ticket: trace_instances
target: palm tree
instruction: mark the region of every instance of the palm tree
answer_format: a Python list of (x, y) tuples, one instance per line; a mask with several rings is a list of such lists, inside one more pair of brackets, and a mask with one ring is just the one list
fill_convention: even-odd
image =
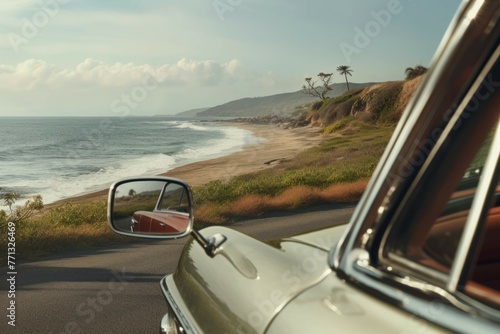
[(350, 73), (354, 71), (349, 67), (351, 66), (346, 65), (342, 65), (337, 67), (337, 71), (341, 74), (339, 75), (344, 75), (346, 81), (347, 89), (348, 91), (349, 89), (349, 84), (347, 78), (347, 74), (351, 76), (353, 75)]

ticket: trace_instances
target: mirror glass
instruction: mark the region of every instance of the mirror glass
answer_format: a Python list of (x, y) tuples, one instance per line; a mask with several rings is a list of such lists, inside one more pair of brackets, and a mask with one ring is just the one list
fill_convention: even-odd
[(112, 202), (110, 208), (110, 222), (113, 228), (118, 232), (124, 232), (121, 234), (146, 235), (150, 236), (155, 235), (161, 236), (166, 235), (178, 236), (187, 232), (189, 228), (191, 211), (190, 194), (187, 186), (177, 181), (169, 180), (152, 179), (148, 180), (140, 180), (126, 181), (118, 184), (111, 189), (111, 194)]

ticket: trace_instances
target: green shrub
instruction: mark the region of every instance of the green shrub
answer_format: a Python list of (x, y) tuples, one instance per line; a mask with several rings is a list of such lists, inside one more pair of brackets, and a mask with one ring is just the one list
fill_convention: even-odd
[(378, 122), (394, 122), (398, 117), (393, 115), (396, 110), (398, 98), (402, 89), (402, 82), (393, 82), (393, 83), (386, 85), (384, 89), (380, 89), (373, 91), (372, 102), (371, 100), (372, 111), (376, 116)]
[(339, 96), (335, 97), (332, 101), (333, 104), (339, 104), (343, 102), (348, 101), (350, 100), (354, 102), (360, 98), (359, 95), (359, 93), (364, 89), (352, 89)]
[(81, 203), (75, 204), (70, 202), (66, 203), (47, 212), (42, 216), (38, 218), (38, 221), (45, 221), (57, 226), (72, 226), (88, 224), (96, 224), (104, 222), (107, 220), (107, 203), (104, 199), (99, 201), (86, 203)]
[(311, 107), (311, 110), (316, 111), (320, 109), (323, 105), (323, 101), (317, 101), (316, 103), (315, 101)]
[(323, 134), (327, 135), (338, 131), (346, 127), (352, 119), (350, 116), (347, 116), (339, 120), (328, 126), (323, 130)]

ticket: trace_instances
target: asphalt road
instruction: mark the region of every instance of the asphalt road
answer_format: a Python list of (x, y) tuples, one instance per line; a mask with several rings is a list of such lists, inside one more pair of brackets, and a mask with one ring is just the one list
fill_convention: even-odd
[[(16, 315), (15, 328), (8, 325), (8, 295), (6, 280), (2, 279), (0, 295), (2, 313), (0, 327), (0, 333), (158, 333), (159, 323), (166, 309), (165, 302), (159, 286), (159, 281), (165, 274), (173, 272), (183, 246), (188, 238), (165, 241), (140, 241), (132, 244), (116, 245), (49, 257), (35, 262), (17, 264), (15, 311)], [(353, 211), (354, 206), (323, 206), (311, 210), (268, 216), (234, 224), (230, 227), (261, 240), (269, 240), (288, 236), (342, 223), (348, 220)], [(0, 268), (0, 277), (5, 277), (8, 268)]]

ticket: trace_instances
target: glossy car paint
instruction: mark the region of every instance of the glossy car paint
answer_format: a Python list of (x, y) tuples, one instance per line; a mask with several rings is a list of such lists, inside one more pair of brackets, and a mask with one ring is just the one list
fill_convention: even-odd
[[(399, 333), (446, 333), (448, 332), (410, 313), (404, 312), (400, 309), (389, 304), (381, 303), (379, 298), (375, 295), (360, 293), (359, 289), (345, 282), (332, 273), (320, 283), (302, 293), (283, 309), (270, 326), (266, 333), (272, 334), (287, 333), (309, 333), (313, 327), (313, 333), (365, 333), (376, 334)], [(404, 294), (403, 292), (394, 290), (394, 293)], [(421, 304), (424, 310), (427, 305)], [(411, 300), (408, 295), (406, 300)], [(436, 306), (437, 311), (441, 310)]]
[(168, 233), (178, 234), (186, 230), (189, 222), (189, 215), (185, 213), (179, 213), (172, 211), (167, 212), (161, 211), (156, 211), (152, 212), (146, 211), (136, 211), (133, 216), (132, 231), (135, 232)]
[[(381, 333), (404, 332), (412, 327), (422, 329), (427, 333), (442, 333), (446, 331), (399, 308), (383, 303), (376, 297), (366, 294), (339, 277), (327, 266), (328, 244), (339, 240), (347, 225), (342, 225), (288, 238), (265, 243), (230, 229), (221, 227), (207, 228), (202, 231), (206, 236), (217, 233), (222, 233), (227, 236), (231, 243), (227, 249), (228, 255), (217, 255), (213, 258), (208, 258), (199, 245), (192, 240), (185, 245), (177, 271), (162, 282), (164, 293), (169, 295), (167, 299), (178, 313), (189, 332), (212, 333), (264, 333), (308, 332), (312, 326), (317, 333), (330, 332), (333, 328), (341, 332), (359, 332)], [(406, 300), (407, 304), (416, 299), (394, 288), (393, 293)], [(253, 266), (254, 277), (247, 274), (240, 267)], [(244, 259), (226, 257), (234, 254), (236, 249)]]
[[(263, 332), (273, 318), (287, 302), (304, 290), (316, 284), (332, 272), (327, 263), (327, 252), (321, 244), (323, 239), (317, 239), (315, 243), (307, 243), (307, 236), (303, 238), (278, 240), (271, 243), (264, 243), (246, 235), (227, 228), (212, 227), (201, 231), (206, 236), (222, 232), (228, 239), (219, 253), (212, 258), (208, 257), (199, 245), (191, 240), (185, 245), (178, 267), (171, 280), (167, 280), (167, 289), (174, 295), (178, 296), (185, 306), (183, 317), (187, 318), (190, 324), (200, 331), (208, 333), (219, 332), (233, 333), (237, 332), (246, 333)], [(329, 241), (341, 234), (344, 227), (329, 228), (317, 236)]]

